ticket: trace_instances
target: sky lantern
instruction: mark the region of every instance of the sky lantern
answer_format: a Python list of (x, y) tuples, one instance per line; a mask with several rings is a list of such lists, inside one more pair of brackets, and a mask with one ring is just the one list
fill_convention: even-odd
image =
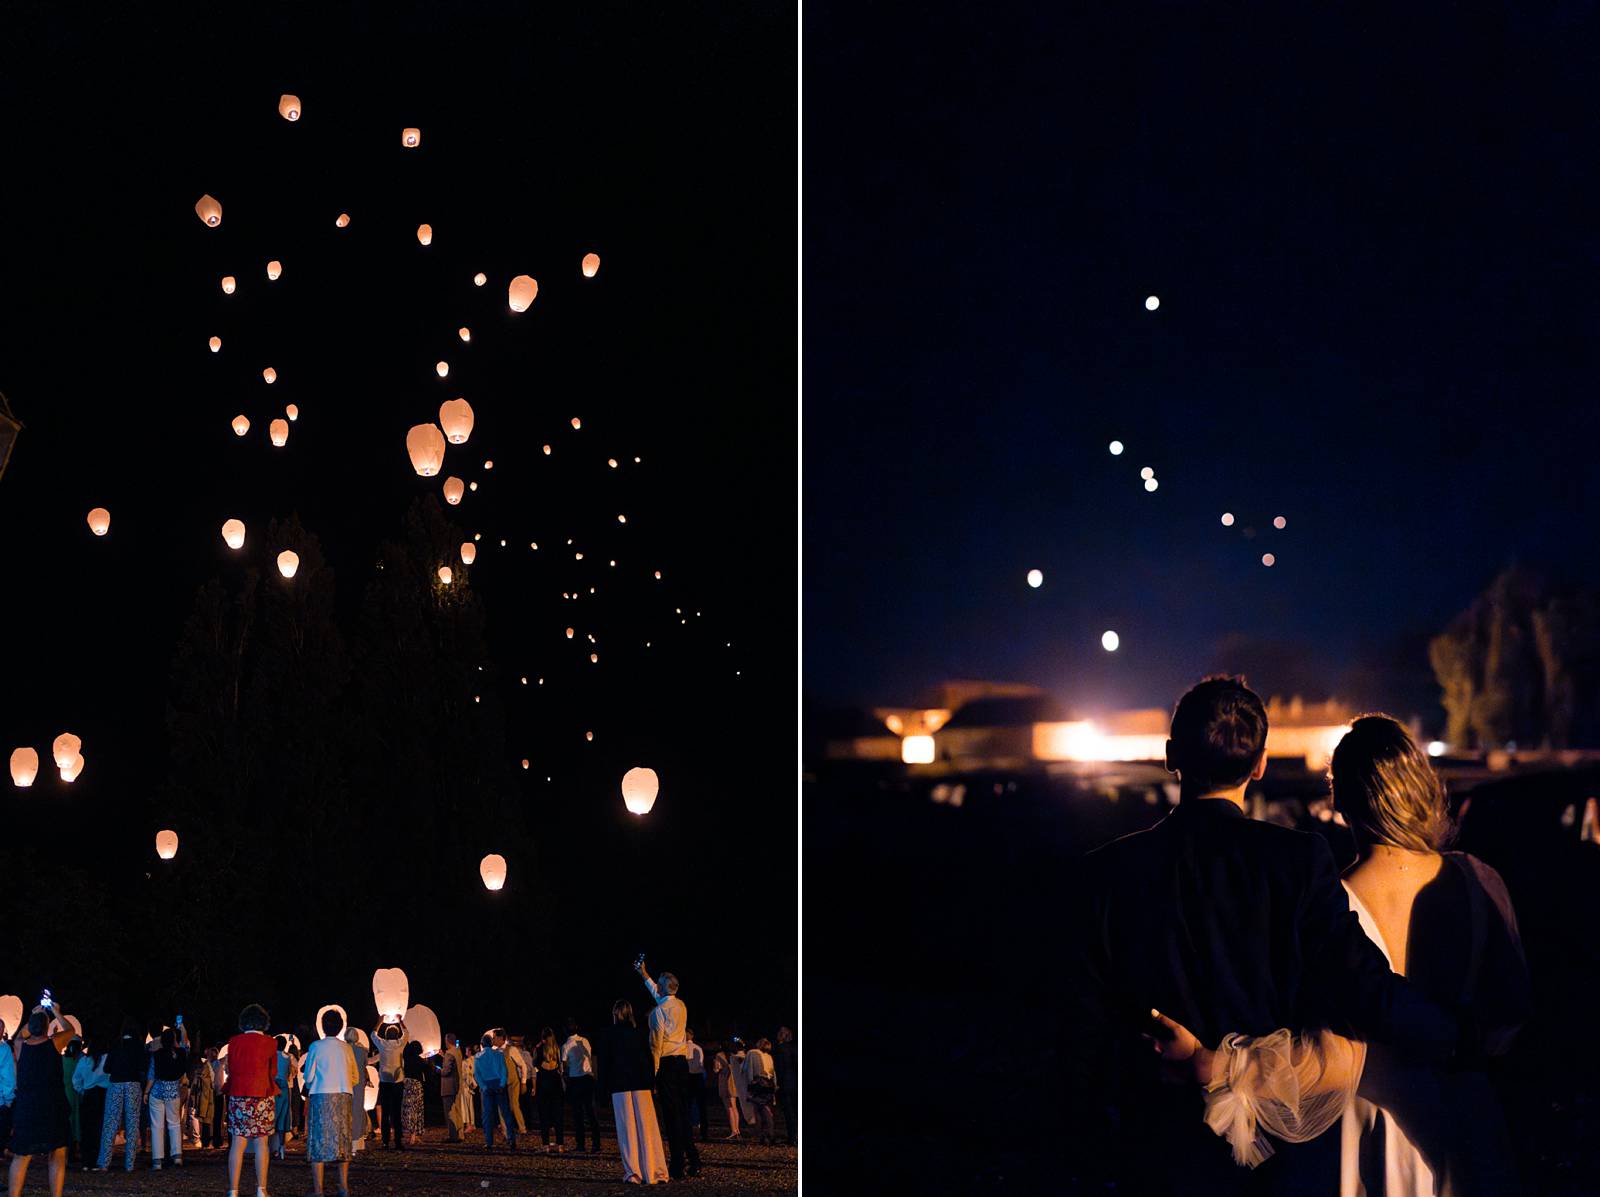
[(433, 372), (441, 378), (447, 377), (450, 372), (450, 362), (433, 362)]
[(518, 275), (510, 283), (508, 289), (508, 302), (512, 312), (525, 313), (537, 297), (538, 287), (537, 281), (527, 275)]
[(1154, 467), (1146, 466), (1141, 468), (1140, 475), (1141, 479), (1146, 480), (1154, 477)]
[(213, 197), (207, 194), (202, 196), (195, 206), (195, 210), (200, 219), (209, 227), (219, 227), (222, 217), (222, 205)]
[(469, 439), (474, 423), (474, 415), (470, 404), (462, 397), (443, 403), (439, 410), (439, 426), (450, 444), (464, 444)]
[(420, 144), (420, 129), (409, 127), (402, 130), (402, 145), (406, 148), (417, 148)]
[(442, 1036), (438, 1019), (429, 1007), (420, 1004), (409, 1008), (404, 1017), (407, 1032), (411, 1039), (421, 1044), (423, 1057), (433, 1057), (442, 1049)]
[(1159, 485), (1159, 480), (1152, 476), (1145, 479), (1143, 484), (1146, 491), (1152, 493), (1158, 489)]
[(581, 418), (573, 417), (571, 421), (571, 425), (574, 430), (581, 430)]
[(349, 1023), (348, 1016), (343, 1007), (337, 1004), (328, 1004), (319, 1009), (314, 1024), (319, 1039), (329, 1037), (322, 1029), (323, 1016), (330, 1012), (337, 1012), (342, 1024), (340, 1030), (334, 1033), (333, 1038), (342, 1038)]
[(223, 538), (229, 548), (237, 550), (243, 546), (246, 534), (246, 528), (243, 522), (235, 518), (231, 518), (224, 523), (221, 530)]
[(1286, 526), (1286, 518), (1280, 515), (1275, 517), (1272, 522), (1275, 529), (1283, 530)]
[[(592, 730), (590, 731), (586, 731), (585, 738), (587, 742), (592, 742), (594, 738), (594, 734)], [(541, 682), (542, 685), (542, 679)]]
[(33, 747), (19, 747), (12, 752), (10, 759), (10, 773), (15, 786), (19, 788), (27, 788), (32, 786), (37, 776), (39, 765), (39, 755)]
[(1275, 563), (1275, 555), (1271, 553), (1265, 553), (1261, 559), (1263, 566), (1271, 568)]
[(372, 985), (375, 1004), (380, 1018), (386, 1022), (396, 1022), (403, 1016), (409, 1002), (409, 982), (403, 970), (398, 968), (376, 970), (373, 976)]
[(427, 246), (431, 245), (433, 233), (431, 225), (424, 223), (418, 226), (416, 235), (420, 245)]
[(266, 272), (270, 281), (275, 281), (282, 275), (282, 266), (281, 261), (275, 260), (271, 260), (267, 265)]
[(582, 260), (582, 272), (585, 278), (594, 278), (599, 270), (600, 258), (598, 254), (591, 252), (585, 255)]
[(1102, 633), (1101, 642), (1103, 649), (1108, 652), (1113, 652), (1117, 651), (1120, 645), (1120, 638), (1117, 632), (1113, 630), (1108, 630)]
[(507, 869), (505, 858), (497, 854), (489, 854), (484, 857), (480, 864), (480, 874), (485, 888), (491, 891), (501, 890), (506, 879)]
[(215, 353), (220, 351), (222, 342), (220, 337), (213, 336), (209, 338), (208, 344), (211, 352)]
[(1232, 526), (1235, 521), (1234, 515), (1230, 512), (1225, 512), (1221, 517), (1221, 522), (1223, 526)]
[(236, 287), (236, 280), (234, 276), (224, 276), (221, 281), (221, 288), (225, 294), (230, 295), (234, 294)]
[(272, 444), (276, 447), (283, 447), (286, 443), (288, 436), (288, 423), (286, 419), (279, 418), (271, 421), (268, 429)]
[(232, 422), (232, 426), (233, 430), (237, 436), (242, 437), (247, 434), (250, 424), (248, 418), (242, 414), (238, 414)]
[(285, 414), (290, 422), (294, 422), (298, 420), (299, 410), (297, 405), (290, 403), (285, 410)]
[(448, 566), (441, 566), (438, 571), (438, 576), (441, 584), (448, 586), (452, 583), (453, 577), (452, 569)]
[(462, 562), (469, 565), (474, 563), (476, 555), (476, 547), (473, 542), (468, 541), (462, 543), (459, 550)]
[(1042, 570), (1036, 568), (1028, 571), (1026, 579), (1028, 584), (1031, 588), (1038, 588), (1042, 586), (1043, 578)]
[(277, 373), (275, 369), (269, 366), (263, 369), (262, 374), (264, 381), (269, 385), (274, 384), (277, 378)]
[(85, 764), (85, 758), (81, 752), (76, 754), (64, 765), (60, 766), (59, 771), (62, 782), (73, 783), (80, 776)]
[(444, 434), (436, 425), (430, 423), (413, 426), (407, 433), (406, 446), (414, 469), (419, 476), (428, 477), (435, 476), (442, 466), (446, 445)]
[(1145, 301), (1145, 308), (1149, 311), (1154, 311), (1158, 309), (1160, 305), (1160, 301), (1158, 297), (1154, 295), (1149, 295)]
[(575, 632), (574, 628), (568, 627), (566, 630), (566, 639), (573, 639)]
[(24, 1009), (20, 998), (15, 995), (0, 996), (0, 1021), (4, 1022), (7, 1036), (14, 1036), (22, 1025)]
[(350, 219), (348, 213), (341, 213), (336, 219), (336, 227), (341, 228), (349, 227)]
[(278, 555), (277, 560), (278, 567), (283, 577), (287, 579), (292, 579), (298, 570), (299, 560), (298, 556), (293, 550), (285, 550)]
[(477, 272), (474, 277), (474, 285), (481, 287), (485, 285), (488, 277), (482, 272)]
[(170, 860), (174, 858), (178, 850), (179, 838), (176, 832), (169, 829), (160, 831), (155, 837), (156, 849), (159, 857), (164, 860)]
[(1108, 446), (1110, 454), (1114, 456), (1120, 456), (1124, 450), (1124, 444), (1119, 440), (1112, 440)]
[(659, 790), (659, 780), (655, 770), (637, 766), (626, 773), (622, 781), (622, 791), (626, 807), (629, 812), (641, 816), (649, 813), (655, 803)]
[(548, 444), (544, 444), (542, 448), (544, 455), (551, 455), (552, 451), (552, 447)]
[(459, 505), (464, 494), (465, 488), (461, 479), (453, 476), (445, 480), (443, 490), (446, 502), (450, 505)]
[(102, 507), (97, 507), (90, 510), (87, 517), (88, 524), (94, 535), (98, 537), (106, 535), (109, 529), (110, 519), (109, 511)]
[[(657, 582), (661, 581), (661, 572), (658, 568), (656, 571), (656, 580)], [(1044, 581), (1044, 575), (1042, 573), (1039, 577), (1040, 582)]]
[(492, 459), (486, 459), (482, 468), (487, 471), (491, 471), (494, 467), (494, 463)]
[(280, 96), (278, 107), (279, 114), (285, 119), (291, 122), (296, 122), (301, 116), (301, 102), (299, 97), (291, 94), (285, 94)]
[(458, 328), (458, 337), (464, 343), (470, 343), (471, 339), (471, 333), (469, 327), (463, 327)]

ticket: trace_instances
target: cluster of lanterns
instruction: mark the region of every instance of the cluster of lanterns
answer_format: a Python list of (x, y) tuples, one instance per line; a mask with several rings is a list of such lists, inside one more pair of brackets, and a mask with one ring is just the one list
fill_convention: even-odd
[[(62, 733), (52, 742), (52, 756), (61, 780), (68, 783), (74, 782), (81, 773), (85, 764), (80, 737), (70, 733)], [(13, 750), (9, 761), (11, 777), (15, 786), (19, 788), (30, 788), (37, 778), (40, 765), (39, 753), (33, 748), (25, 746)]]

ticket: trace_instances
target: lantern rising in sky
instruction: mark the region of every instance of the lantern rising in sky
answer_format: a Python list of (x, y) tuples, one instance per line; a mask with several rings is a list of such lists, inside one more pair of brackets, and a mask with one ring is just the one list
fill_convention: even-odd
[(447, 377), (449, 370), (449, 365), (447, 361), (441, 360), (436, 363), (435, 368), (437, 376), (441, 379)]
[(416, 234), (418, 240), (421, 245), (426, 246), (431, 245), (433, 235), (433, 231), (430, 224), (424, 223), (418, 226)]
[(1124, 444), (1119, 440), (1112, 440), (1108, 446), (1110, 454), (1114, 456), (1120, 456), (1124, 450)]
[(243, 546), (246, 535), (246, 527), (242, 521), (235, 518), (226, 521), (222, 526), (221, 532), (224, 540), (230, 549), (238, 549)]
[(459, 551), (462, 562), (469, 565), (474, 563), (476, 555), (476, 545), (469, 541), (461, 543)]
[(450, 444), (465, 444), (470, 436), (474, 423), (474, 413), (469, 403), (462, 397), (443, 403), (439, 410), (439, 426)]
[(93, 534), (98, 537), (106, 535), (109, 529), (110, 519), (109, 511), (102, 507), (97, 507), (90, 510), (87, 517), (87, 522)]
[(458, 329), (458, 336), (463, 343), (470, 343), (471, 339), (471, 333), (469, 328), (463, 326)]
[(508, 304), (512, 311), (519, 313), (526, 312), (537, 296), (538, 286), (537, 281), (527, 275), (517, 275), (508, 286)]
[(282, 265), (280, 261), (276, 260), (272, 260), (268, 262), (266, 270), (267, 276), (271, 281), (275, 281), (282, 275)]
[(505, 859), (497, 854), (489, 854), (484, 857), (480, 864), (480, 876), (486, 889), (492, 891), (501, 890), (506, 880), (507, 868)]
[(211, 352), (215, 353), (220, 351), (222, 342), (220, 337), (216, 336), (211, 336), (208, 343)]
[(336, 219), (336, 227), (341, 228), (349, 227), (350, 219), (348, 213), (341, 213)]
[(406, 148), (417, 148), (420, 144), (420, 129), (409, 127), (402, 130), (402, 145)]
[(158, 856), (164, 860), (170, 860), (175, 857), (178, 849), (179, 839), (176, 833), (169, 829), (158, 832), (155, 840)]
[(291, 94), (285, 94), (280, 97), (278, 108), (279, 114), (285, 119), (291, 122), (299, 121), (301, 113), (301, 102), (299, 97)]
[(474, 285), (481, 287), (485, 285), (488, 277), (482, 272), (477, 272), (474, 277)]
[(1102, 634), (1101, 643), (1104, 650), (1108, 652), (1113, 652), (1117, 651), (1120, 645), (1120, 638), (1117, 632), (1111, 630), (1107, 630)]
[(280, 572), (285, 579), (292, 579), (298, 570), (299, 558), (293, 550), (285, 550), (277, 556), (277, 562)]
[(1271, 568), (1275, 564), (1275, 555), (1271, 553), (1267, 553), (1262, 556), (1261, 561), (1263, 566)]
[(277, 378), (277, 373), (275, 368), (269, 367), (263, 369), (262, 374), (264, 381), (269, 385), (274, 384)]
[(281, 418), (272, 420), (269, 426), (269, 433), (272, 444), (276, 447), (282, 447), (286, 444), (288, 436), (288, 424), (287, 420)]
[(449, 566), (441, 566), (438, 570), (438, 577), (442, 585), (451, 585), (453, 578), (453, 572)]
[(1286, 518), (1280, 515), (1274, 518), (1272, 522), (1275, 529), (1281, 530), (1286, 527)]
[(234, 276), (224, 276), (221, 280), (221, 288), (225, 294), (230, 295), (234, 294), (236, 287), (236, 280)]
[(640, 816), (649, 813), (656, 801), (659, 790), (659, 779), (654, 769), (637, 767), (627, 771), (622, 781), (622, 792), (626, 808), (630, 813)]
[(233, 430), (237, 436), (242, 437), (247, 433), (250, 426), (248, 418), (242, 414), (238, 414), (233, 420), (231, 425)]
[(1160, 305), (1159, 297), (1152, 295), (1145, 300), (1145, 308), (1149, 311), (1154, 311), (1158, 309)]
[(444, 496), (447, 504), (454, 506), (460, 503), (465, 491), (465, 487), (461, 479), (453, 476), (445, 480), (443, 488)]
[(428, 477), (435, 476), (442, 466), (446, 445), (445, 434), (435, 425), (430, 423), (413, 426), (407, 434), (406, 445), (414, 470), (419, 476)]
[(81, 751), (82, 744), (81, 738), (72, 733), (60, 733), (52, 743), (52, 757), (58, 768), (65, 768)]
[(199, 218), (209, 227), (219, 227), (222, 217), (222, 205), (213, 197), (208, 194), (201, 197), (194, 207)]
[(1038, 588), (1042, 586), (1043, 578), (1042, 570), (1036, 568), (1028, 571), (1026, 578), (1027, 584), (1032, 588)]
[(62, 782), (73, 783), (80, 776), (85, 764), (85, 759), (82, 753), (77, 753), (66, 764), (59, 767), (59, 772)]
[(10, 771), (14, 785), (21, 789), (31, 787), (36, 779), (39, 767), (39, 757), (37, 751), (31, 747), (19, 747), (12, 752), (10, 759)]
[(582, 260), (582, 272), (585, 278), (592, 278), (596, 276), (600, 263), (600, 258), (598, 254), (591, 252), (586, 254)]
[(299, 410), (297, 405), (291, 403), (286, 406), (285, 413), (290, 422), (294, 422), (298, 420)]
[(1224, 512), (1221, 517), (1221, 522), (1223, 526), (1232, 526), (1235, 521), (1234, 515), (1230, 512)]

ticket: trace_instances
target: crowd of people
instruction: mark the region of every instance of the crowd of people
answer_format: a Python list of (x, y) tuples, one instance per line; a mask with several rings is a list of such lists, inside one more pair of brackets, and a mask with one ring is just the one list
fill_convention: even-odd
[(46, 1160), (52, 1195), (60, 1197), (71, 1161), (96, 1172), (110, 1169), (120, 1134), (123, 1169), (134, 1171), (143, 1140), (148, 1139), (151, 1170), (184, 1166), (184, 1145), (226, 1149), (229, 1197), (237, 1197), (246, 1150), (253, 1151), (257, 1197), (265, 1197), (270, 1158), (284, 1159), (297, 1139), (311, 1167), (315, 1194), (324, 1195), (327, 1166), (336, 1165), (339, 1197), (348, 1193), (350, 1161), (370, 1143), (401, 1152), (422, 1143), (426, 1082), (436, 1077), (448, 1142), (461, 1142), (481, 1128), (485, 1151), (515, 1150), (535, 1118), (544, 1152), (565, 1153), (569, 1119), (575, 1152), (602, 1152), (598, 1097), (609, 1094), (624, 1182), (645, 1184), (696, 1176), (701, 1166), (693, 1128), (709, 1139), (712, 1097), (729, 1118), (731, 1140), (752, 1126), (764, 1144), (777, 1143), (774, 1106), (783, 1110), (788, 1144), (797, 1145), (797, 1046), (792, 1030), (779, 1028), (776, 1049), (765, 1037), (748, 1049), (737, 1037), (715, 1047), (708, 1066), (671, 972), (652, 979), (641, 958), (635, 965), (652, 1003), (641, 1023), (629, 1001), (618, 1000), (596, 1046), (570, 1018), (563, 1039), (547, 1026), (532, 1040), (496, 1027), (465, 1047), (454, 1033), (445, 1034), (437, 1051), (428, 1054), (399, 1017), (378, 1023), (369, 1037), (336, 1009), (325, 1010), (309, 1047), (293, 1034), (270, 1035), (272, 1015), (257, 1003), (240, 1012), (237, 1035), (194, 1053), (182, 1016), (147, 1033), (135, 1018), (124, 1017), (117, 1038), (104, 1041), (81, 1034), (46, 994), (17, 1030), (0, 1026), (0, 1142), (10, 1152), (9, 1193), (18, 1197), (34, 1157)]

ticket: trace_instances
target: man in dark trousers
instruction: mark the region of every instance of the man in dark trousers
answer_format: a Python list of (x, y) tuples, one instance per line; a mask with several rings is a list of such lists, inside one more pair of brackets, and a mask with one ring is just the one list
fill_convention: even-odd
[(676, 995), (679, 987), (678, 979), (671, 973), (662, 973), (658, 983), (648, 975), (642, 957), (634, 966), (654, 998), (655, 1006), (649, 1017), (650, 1043), (657, 1065), (656, 1084), (661, 1113), (661, 1128), (667, 1139), (669, 1179), (675, 1180), (699, 1174), (700, 1154), (693, 1142), (690, 1115), (689, 1057), (686, 1006)]
[(1441, 1063), (1476, 1051), (1471, 1022), (1431, 1003), (1393, 973), (1350, 909), (1329, 848), (1322, 838), (1245, 817), (1244, 791), (1265, 773), (1268, 724), (1264, 704), (1240, 677), (1212, 677), (1189, 690), (1174, 708), (1166, 765), (1181, 778), (1179, 807), (1156, 827), (1111, 842), (1072, 865), (1078, 890), (1069, 904), (1070, 945), (1065, 956), (1063, 1050), (1068, 1174), (1115, 1177), (1122, 1191), (1144, 1194), (1332, 1194), (1338, 1186), (1338, 1135), (1332, 1132), (1299, 1146), (1273, 1142), (1274, 1155), (1253, 1171), (1235, 1165), (1228, 1145), (1203, 1122), (1204, 1098), (1197, 1086), (1171, 1083), (1143, 1035), (1157, 1033), (1152, 1007), (1170, 1015), (1211, 1048), (1229, 1031), (1259, 1036), (1283, 1027), (1298, 1031), (1329, 1026), (1351, 1036), (1392, 1045), (1423, 1061)]

